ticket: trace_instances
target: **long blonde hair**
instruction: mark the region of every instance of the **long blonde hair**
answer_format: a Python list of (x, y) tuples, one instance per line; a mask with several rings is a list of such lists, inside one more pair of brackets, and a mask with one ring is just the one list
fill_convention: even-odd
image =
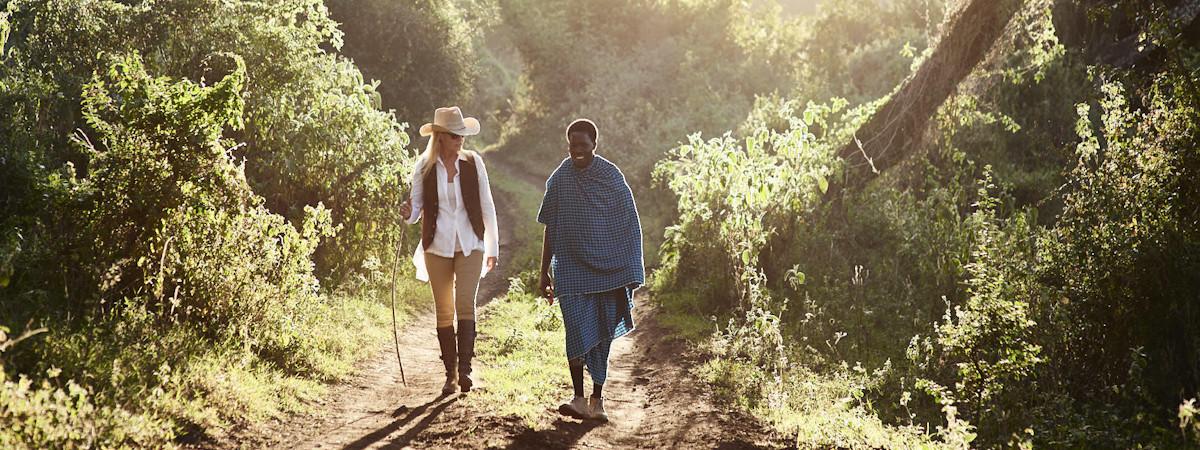
[(430, 170), (435, 167), (436, 158), (440, 157), (440, 141), (439, 136), (444, 133), (434, 131), (429, 137), (426, 148), (421, 157), (423, 162), (420, 170), (421, 178), (424, 179), (428, 174)]
[[(436, 158), (440, 157), (440, 136), (444, 136), (448, 134), (443, 132), (435, 131), (429, 137), (425, 150), (422, 154), (422, 165), (420, 171), (422, 180), (435, 166), (436, 162)], [(460, 149), (460, 154), (465, 154), (472, 158), (474, 153), (464, 149)]]

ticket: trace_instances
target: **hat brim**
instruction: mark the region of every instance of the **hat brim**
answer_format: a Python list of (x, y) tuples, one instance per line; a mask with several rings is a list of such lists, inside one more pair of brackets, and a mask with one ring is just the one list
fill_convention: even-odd
[(455, 129), (453, 129), (431, 123), (427, 123), (421, 126), (418, 133), (422, 136), (429, 136), (436, 132), (452, 133), (462, 136), (470, 136), (477, 135), (480, 131), (480, 122), (475, 118), (471, 117), (463, 118), (463, 127)]

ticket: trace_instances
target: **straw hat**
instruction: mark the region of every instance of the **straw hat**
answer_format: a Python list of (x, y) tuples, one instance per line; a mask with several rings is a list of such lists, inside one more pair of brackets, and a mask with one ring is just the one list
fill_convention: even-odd
[(422, 125), (419, 130), (420, 136), (429, 136), (436, 132), (444, 132), (464, 136), (475, 135), (479, 133), (480, 129), (479, 121), (475, 118), (470, 117), (464, 118), (458, 106), (443, 108), (436, 108), (433, 122)]

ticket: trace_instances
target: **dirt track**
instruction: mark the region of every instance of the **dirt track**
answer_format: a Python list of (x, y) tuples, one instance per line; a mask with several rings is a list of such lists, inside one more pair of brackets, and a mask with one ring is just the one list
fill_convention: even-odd
[[(424, 448), (447, 449), (476, 448), (584, 448), (607, 449), (644, 448), (784, 448), (787, 444), (747, 415), (715, 406), (704, 384), (691, 377), (687, 369), (697, 363), (685, 344), (674, 339), (655, 321), (655, 306), (640, 292), (635, 313), (636, 331), (614, 343), (605, 394), (610, 423), (600, 424), (563, 417), (549, 409), (539, 416), (535, 428), (517, 417), (498, 417), (485, 411), (476, 411), (459, 400), (463, 394), (440, 396), (442, 376), (431, 310), (418, 316), (400, 334), (408, 386), (403, 386), (390, 340), (358, 368), (358, 373), (346, 382), (332, 388), (328, 396), (311, 406), (312, 413), (275, 420), (236, 432), (217, 442), (200, 443), (199, 448), (350, 449), (385, 448)], [(480, 320), (487, 320), (487, 303), (504, 293), (510, 269), (503, 266), (480, 285)], [(500, 226), (505, 229), (512, 218), (501, 213)], [(515, 243), (506, 239), (501, 250), (506, 253)]]
[[(411, 327), (401, 335), (401, 345), (411, 349), (405, 360), (409, 386), (401, 385), (392, 348), (384, 348), (349, 382), (333, 390), (329, 399), (315, 406), (315, 413), (269, 423), (257, 429), (245, 430), (217, 448), (342, 449), (391, 448), (584, 448), (607, 449), (640, 448), (776, 448), (785, 446), (778, 438), (763, 430), (752, 418), (713, 406), (703, 386), (686, 373), (686, 367), (695, 361), (677, 356), (686, 352), (681, 343), (666, 338), (652, 317), (654, 307), (640, 307), (635, 310), (639, 327), (630, 337), (614, 343), (606, 400), (611, 422), (603, 425), (566, 418), (548, 410), (539, 419), (543, 429), (535, 430), (518, 418), (495, 417), (484, 411), (474, 411), (458, 402), (459, 394), (440, 396), (441, 369), (433, 333), (420, 326)], [(431, 322), (431, 315), (417, 320)]]

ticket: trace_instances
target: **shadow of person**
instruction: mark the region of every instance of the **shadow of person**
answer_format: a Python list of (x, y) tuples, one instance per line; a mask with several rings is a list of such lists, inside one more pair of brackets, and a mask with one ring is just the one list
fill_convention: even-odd
[(391, 423), (344, 446), (342, 450), (359, 450), (364, 449), (375, 443), (380, 441), (419, 417), (424, 417), (419, 422), (408, 430), (403, 436), (391, 444), (399, 443), (401, 447), (407, 444), (431, 423), (447, 408), (456, 402), (459, 397), (443, 394), (416, 408), (404, 413), (405, 407), (401, 406), (392, 412), (392, 417), (400, 417)]
[(571, 448), (585, 435), (592, 430), (603, 424), (597, 421), (569, 421), (559, 417), (550, 428), (539, 430), (528, 428), (514, 437), (506, 449), (564, 449)]

